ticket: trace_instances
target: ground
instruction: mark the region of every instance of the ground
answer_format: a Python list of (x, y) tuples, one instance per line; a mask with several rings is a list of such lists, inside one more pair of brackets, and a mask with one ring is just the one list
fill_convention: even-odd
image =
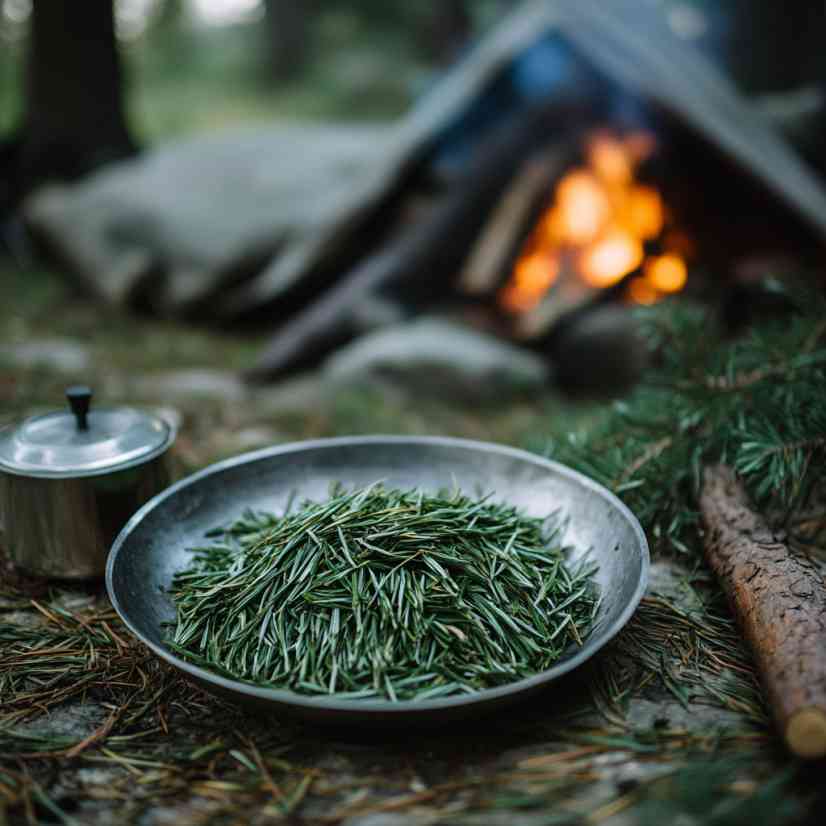
[[(452, 728), (409, 732), (312, 729), (284, 720), (255, 717), (211, 697), (178, 677), (129, 636), (110, 607), (101, 583), (73, 586), (27, 578), (3, 562), (0, 591), (0, 823), (139, 824), (146, 826), (249, 823), (336, 824), (371, 826), (402, 824), (655, 824), (662, 823), (769, 824), (799, 822), (812, 810), (817, 771), (791, 761), (776, 740), (762, 703), (748, 654), (706, 570), (665, 558), (655, 561), (648, 595), (624, 634), (580, 673), (514, 709)], [(182, 425), (174, 452), (182, 473), (243, 450), (299, 438), (358, 432), (439, 433), (483, 438), (540, 449), (552, 420), (581, 424), (592, 409), (545, 393), (487, 406), (374, 385), (331, 389), (314, 373), (254, 391), (238, 382), (237, 372), (250, 364), (262, 340), (104, 312), (71, 294), (54, 274), (6, 269), (0, 272), (0, 423), (61, 404), (62, 388), (77, 378), (92, 382), (98, 400), (165, 407)]]

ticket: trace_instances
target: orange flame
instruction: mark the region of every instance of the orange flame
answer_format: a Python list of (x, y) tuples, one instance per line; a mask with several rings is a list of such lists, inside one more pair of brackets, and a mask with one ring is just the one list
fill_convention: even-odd
[(685, 285), (687, 278), (687, 267), (684, 260), (676, 254), (671, 253), (660, 256), (649, 258), (644, 269), (644, 276), (647, 283), (656, 290), (662, 293), (672, 293), (680, 291)]
[(650, 133), (639, 130), (626, 135), (623, 141), (625, 147), (627, 151), (633, 159), (636, 165), (649, 159), (654, 153), (656, 149), (656, 142), (654, 138)]
[(516, 312), (523, 312), (536, 306), (556, 279), (559, 269), (559, 262), (556, 257), (542, 252), (535, 252), (522, 256), (516, 263), (512, 283), (503, 290), (501, 297), (502, 304), (506, 309)]
[[(631, 301), (647, 305), (683, 288), (687, 278), (686, 257), (691, 255), (691, 241), (681, 231), (667, 226), (669, 219), (660, 191), (635, 181), (636, 170), (655, 150), (655, 139), (648, 133), (640, 131), (618, 136), (608, 130), (601, 130), (589, 136), (585, 148), (586, 166), (573, 168), (558, 181), (552, 202), (527, 240), (499, 297), (501, 306), (508, 312), (521, 314), (539, 305), (560, 274), (560, 260), (564, 259), (583, 282), (594, 288), (605, 288), (617, 283), (642, 267), (642, 272), (629, 280), (626, 294)], [(658, 240), (665, 254), (645, 257), (644, 242)]]
[(584, 244), (594, 239), (610, 216), (611, 206), (608, 198), (595, 176), (584, 170), (574, 170), (563, 177), (558, 186), (556, 204), (548, 216), (548, 233), (551, 239), (558, 242), (574, 244)]
[(660, 296), (657, 290), (649, 284), (645, 277), (639, 276), (632, 278), (628, 285), (628, 295), (633, 302), (642, 305), (650, 305), (656, 303)]
[(639, 266), (643, 259), (643, 248), (639, 239), (620, 229), (613, 229), (585, 249), (579, 260), (581, 275), (590, 286), (604, 288), (616, 283)]
[(634, 235), (644, 240), (648, 240), (656, 238), (662, 230), (664, 222), (664, 211), (662, 201), (658, 192), (650, 187), (635, 184), (628, 193), (623, 218), (623, 222)]
[(633, 175), (633, 159), (624, 144), (608, 132), (599, 132), (592, 136), (588, 143), (586, 153), (589, 166), (602, 181), (609, 185), (626, 186), (631, 182)]

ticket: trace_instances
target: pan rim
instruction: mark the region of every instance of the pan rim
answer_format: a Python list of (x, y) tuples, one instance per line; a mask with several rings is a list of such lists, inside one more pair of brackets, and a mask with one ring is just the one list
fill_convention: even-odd
[[(131, 517), (115, 539), (108, 556), (105, 577), (106, 590), (112, 606), (131, 633), (157, 656), (183, 673), (224, 693), (244, 695), (248, 698), (307, 710), (401, 717), (422, 712), (483, 706), (492, 701), (531, 692), (574, 670), (592, 657), (614, 638), (629, 621), (642, 599), (648, 583), (650, 560), (649, 546), (644, 532), (635, 515), (618, 497), (593, 479), (565, 465), (522, 449), (499, 443), (445, 436), (376, 435), (344, 436), (291, 442), (247, 452), (214, 463), (178, 481), (149, 500)], [(639, 576), (634, 592), (618, 616), (595, 637), (589, 637), (581, 649), (572, 656), (544, 671), (511, 683), (470, 694), (427, 700), (336, 700), (334, 696), (311, 697), (283, 689), (269, 689), (230, 679), (188, 662), (146, 637), (129, 616), (118, 598), (113, 579), (118, 557), (131, 534), (146, 517), (168, 499), (214, 474), (262, 459), (316, 449), (379, 444), (452, 447), (497, 454), (535, 464), (578, 483), (608, 502), (629, 523), (637, 543), (640, 557)]]

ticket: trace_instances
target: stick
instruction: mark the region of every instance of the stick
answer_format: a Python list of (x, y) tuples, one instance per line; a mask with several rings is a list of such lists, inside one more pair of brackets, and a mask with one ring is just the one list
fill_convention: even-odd
[(699, 507), (705, 528), (705, 548), (707, 560), (721, 582), (746, 639), (751, 648), (779, 729), (789, 749), (797, 756), (810, 759), (826, 756), (826, 591), (822, 574), (809, 562), (790, 553), (786, 545), (776, 540), (766, 522), (751, 509), (744, 487), (728, 467), (720, 465), (706, 469)]
[(459, 289), (470, 295), (489, 294), (496, 290), (507, 273), (507, 268), (515, 256), (517, 243), (522, 240), (536, 220), (537, 204), (551, 193), (555, 182), (573, 159), (573, 139), (553, 142), (549, 149), (525, 162), (508, 187), (474, 244), (466, 261), (458, 281)]

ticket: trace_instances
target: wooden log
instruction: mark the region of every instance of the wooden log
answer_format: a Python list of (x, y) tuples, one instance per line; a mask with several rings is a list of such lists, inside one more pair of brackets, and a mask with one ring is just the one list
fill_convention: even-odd
[(752, 650), (776, 722), (787, 746), (796, 756), (812, 759), (826, 756), (826, 585), (822, 574), (811, 562), (790, 553), (786, 545), (776, 539), (766, 522), (751, 509), (744, 487), (731, 470), (723, 464), (706, 469), (700, 499), (700, 508), (705, 530), (705, 548), (707, 560), (722, 584), (745, 637)]
[(514, 261), (518, 244), (522, 242), (537, 218), (537, 205), (548, 198), (557, 179), (573, 159), (575, 142), (572, 138), (554, 143), (550, 148), (526, 161), (509, 186), (471, 250), (458, 281), (458, 288), (469, 295), (486, 295), (496, 290), (507, 275), (506, 269)]
[(532, 348), (541, 350), (545, 349), (548, 337), (552, 335), (559, 325), (580, 311), (586, 311), (600, 299), (605, 289), (591, 286), (579, 275), (570, 261), (563, 261), (558, 276), (539, 305), (517, 317), (513, 324), (511, 333), (514, 338)]

